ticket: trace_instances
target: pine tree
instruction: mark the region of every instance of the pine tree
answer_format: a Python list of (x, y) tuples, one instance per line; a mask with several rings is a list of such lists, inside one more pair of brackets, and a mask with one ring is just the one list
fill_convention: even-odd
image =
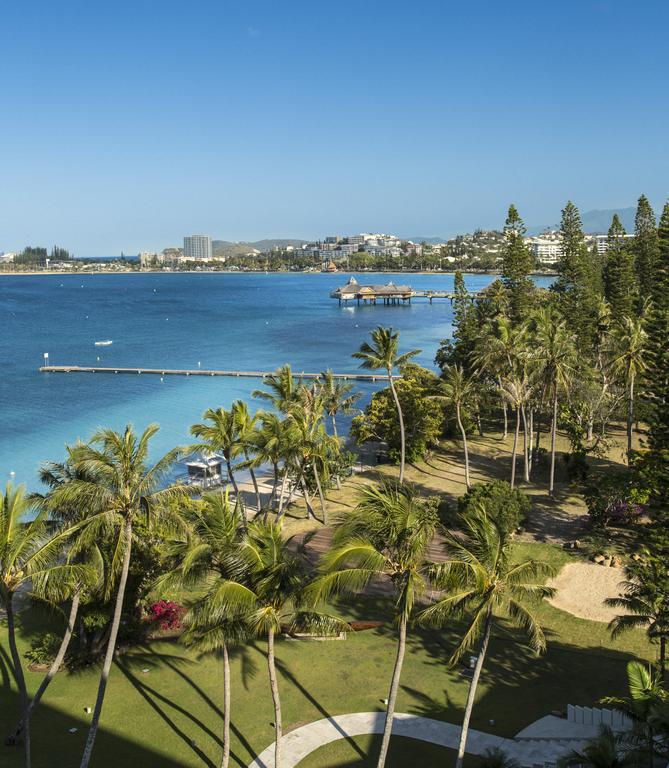
[(563, 210), (560, 230), (562, 241), (562, 255), (558, 265), (558, 277), (553, 287), (560, 297), (559, 306), (569, 328), (577, 334), (580, 344), (588, 348), (593, 345), (596, 337), (599, 296), (596, 289), (598, 281), (595, 268), (591, 263), (591, 255), (588, 251), (582, 229), (581, 219), (578, 208), (569, 200)]
[(604, 273), (604, 287), (605, 297), (609, 303), (613, 319), (621, 321), (623, 317), (632, 317), (636, 306), (636, 276), (633, 256), (625, 241), (625, 230), (617, 214), (614, 214), (611, 225), (608, 231), (608, 243)]
[(666, 500), (669, 495), (669, 287), (669, 202), (664, 207), (659, 225), (657, 258), (655, 265), (651, 297), (652, 303), (646, 326), (648, 337), (648, 364), (644, 392), (644, 396), (648, 409), (650, 459), (654, 469), (655, 489), (657, 498)]
[(634, 245), (635, 267), (639, 289), (639, 298), (641, 302), (652, 295), (655, 265), (659, 257), (659, 248), (655, 214), (646, 196), (642, 195), (639, 199), (635, 219), (635, 232)]
[(509, 293), (510, 301), (510, 315), (513, 320), (521, 320), (527, 313), (531, 307), (531, 295), (533, 288), (533, 284), (529, 277), (534, 265), (533, 258), (523, 239), (526, 229), (516, 208), (513, 204), (509, 207), (504, 229), (506, 241), (503, 250), (503, 266), (502, 271), (503, 281)]

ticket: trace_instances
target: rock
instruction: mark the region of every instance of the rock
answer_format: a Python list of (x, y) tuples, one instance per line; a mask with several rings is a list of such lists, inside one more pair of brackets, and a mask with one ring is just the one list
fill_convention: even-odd
[(619, 556), (615, 555), (614, 557), (613, 555), (610, 565), (611, 567), (615, 567), (617, 568), (621, 567), (621, 559)]
[(606, 556), (602, 563), (600, 564), (606, 567), (610, 567), (612, 563), (613, 558), (609, 556)]
[(642, 559), (641, 555), (638, 554), (640, 553), (634, 553), (630, 558), (636, 562), (640, 561)]
[(601, 554), (600, 554), (592, 556), (593, 562), (597, 563), (598, 564), (602, 564), (605, 560), (605, 556)]

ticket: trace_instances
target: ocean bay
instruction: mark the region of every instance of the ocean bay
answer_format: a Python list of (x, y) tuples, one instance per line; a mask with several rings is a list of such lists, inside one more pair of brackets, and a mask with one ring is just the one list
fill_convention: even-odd
[[(351, 373), (358, 368), (351, 356), (375, 325), (391, 325), (401, 331), (401, 349), (422, 348), (418, 362), (431, 368), (438, 342), (451, 334), (452, 310), (449, 300), (415, 300), (411, 305), (342, 307), (328, 293), (348, 279), (348, 274), (138, 273), (118, 274), (8, 276), (0, 279), (0, 354), (4, 364), (0, 387), (3, 429), (0, 435), (0, 476), (36, 488), (39, 463), (63, 458), (65, 444), (90, 437), (98, 426), (120, 427), (129, 422), (141, 429), (153, 421), (162, 425), (153, 447), (157, 453), (188, 441), (188, 428), (209, 407), (227, 406), (238, 397), (251, 401), (251, 392), (262, 384), (260, 379), (215, 378), (88, 374), (39, 374), (38, 369), (48, 351), (50, 364), (184, 368), (271, 370), (288, 361), (296, 372), (330, 369)], [(417, 289), (452, 290), (453, 274), (355, 275), (361, 283), (403, 282)], [(468, 289), (477, 290), (492, 282), (493, 275), (466, 275)], [(356, 385), (368, 397), (375, 385)], [(114, 340), (109, 347), (94, 346), (95, 340)]]

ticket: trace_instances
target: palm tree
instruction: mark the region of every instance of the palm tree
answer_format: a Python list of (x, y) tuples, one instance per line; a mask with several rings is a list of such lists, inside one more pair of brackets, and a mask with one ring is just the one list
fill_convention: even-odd
[[(175, 568), (157, 580), (156, 588), (198, 589), (203, 593), (190, 607), (184, 618), (185, 632), (182, 638), (187, 645), (203, 653), (214, 652), (220, 654), (223, 662), (224, 718), (223, 751), (220, 768), (228, 768), (230, 753), (230, 727), (231, 705), (229, 650), (249, 637), (244, 605), (231, 605), (228, 587), (236, 575), (233, 568), (234, 557), (243, 540), (244, 527), (239, 505), (231, 505), (227, 493), (207, 493), (198, 501), (193, 501), (183, 507), (181, 512), (185, 525), (179, 536), (167, 541), (164, 550), (167, 559), (175, 563)], [(225, 606), (221, 606), (218, 595), (221, 588), (227, 591)]]
[(463, 441), (466, 486), (468, 490), (471, 486), (470, 479), (467, 437), (462, 418), (462, 408), (470, 399), (475, 391), (474, 378), (466, 375), (462, 366), (446, 366), (443, 375), (443, 379), (440, 383), (440, 389), (444, 398), (455, 406), (457, 424)]
[[(9, 483), (0, 499), (0, 606), (5, 610), (8, 630), (8, 640), (14, 675), (19, 690), (20, 714), (24, 743), (26, 768), (31, 768), (30, 709), (26, 683), (21, 660), (16, 643), (15, 600), (17, 593), (31, 585), (34, 592), (59, 602), (68, 597), (73, 583), (90, 581), (90, 570), (84, 565), (58, 562), (63, 544), (76, 530), (72, 527), (62, 529), (53, 534), (49, 534), (49, 522), (46, 507), (36, 507), (25, 495), (23, 486), (14, 487)], [(24, 518), (32, 511), (38, 512), (33, 520), (25, 522)]]
[(428, 625), (443, 625), (457, 615), (467, 615), (467, 627), (450, 659), (450, 664), (455, 664), (478, 643), (479, 648), (467, 699), (455, 768), (462, 768), (469, 726), (477, 689), (493, 628), (501, 616), (509, 620), (524, 631), (533, 650), (539, 654), (546, 649), (545, 637), (536, 617), (528, 607), (528, 603), (552, 595), (554, 590), (537, 581), (540, 577), (551, 574), (552, 570), (547, 564), (531, 559), (515, 562), (512, 556), (512, 541), (495, 520), (494, 511), (480, 505), (461, 517), (462, 533), (446, 532), (447, 561), (434, 568), (434, 582), (436, 586), (446, 590), (446, 595), (421, 612), (418, 622)]
[(271, 509), (275, 503), (278, 491), (280, 472), (280, 463), (284, 461), (284, 491), (287, 474), (285, 461), (286, 445), (286, 421), (275, 413), (263, 411), (260, 415), (260, 428), (257, 434), (255, 450), (255, 463), (259, 465), (268, 463), (272, 465), (273, 471), (273, 485), (268, 504)]
[(250, 525), (233, 564), (233, 568), (238, 580), (220, 584), (216, 594), (216, 601), (222, 613), (228, 615), (242, 610), (248, 617), (248, 623), (252, 633), (267, 638), (267, 653), (268, 673), (275, 714), (275, 729), (276, 733), (274, 766), (281, 767), (282, 725), (282, 713), (275, 659), (275, 638), (285, 624), (295, 627), (317, 626), (328, 629), (347, 625), (330, 617), (318, 615), (311, 611), (305, 611), (305, 587), (307, 583), (307, 567), (300, 547), (296, 553), (293, 539), (284, 539), (279, 525), (254, 521)]
[(237, 442), (232, 454), (241, 454), (244, 458), (244, 466), (248, 468), (256, 497), (256, 508), (259, 513), (262, 508), (262, 502), (253, 462), (250, 455), (256, 451), (259, 434), (260, 413), (250, 414), (247, 404), (241, 400), (237, 400), (231, 405), (231, 410)]
[(262, 399), (271, 403), (273, 407), (282, 413), (288, 413), (296, 401), (302, 382), (300, 378), (295, 378), (292, 372), (290, 365), (286, 364), (278, 369), (275, 373), (267, 375), (263, 377), (263, 385), (270, 391), (262, 390), (255, 390), (252, 394), (253, 397)]
[(638, 761), (637, 755), (632, 751), (621, 747), (621, 739), (613, 732), (609, 726), (601, 725), (599, 735), (590, 739), (582, 750), (572, 750), (558, 762), (559, 768), (569, 768), (573, 766), (580, 766), (584, 768), (636, 768)]
[(623, 609), (623, 613), (612, 620), (609, 625), (612, 637), (616, 638), (623, 633), (635, 628), (644, 628), (651, 642), (659, 642), (659, 653), (658, 672), (662, 681), (665, 677), (667, 639), (669, 635), (669, 574), (665, 558), (648, 555), (637, 563), (632, 563), (626, 569), (626, 579), (621, 585), (625, 594), (618, 597), (606, 598), (605, 603), (609, 606)]
[(87, 445), (78, 445), (71, 451), (71, 459), (77, 478), (52, 490), (52, 504), (69, 508), (75, 505), (95, 511), (87, 522), (85, 535), (92, 541), (109, 534), (114, 536), (106, 595), (111, 595), (117, 578), (115, 605), (92, 719), (80, 767), (88, 768), (96, 737), (122, 615), (126, 585), (132, 556), (133, 526), (137, 519), (172, 518), (169, 506), (171, 502), (186, 498), (187, 490), (182, 486), (161, 487), (181, 453), (180, 449), (173, 449), (152, 466), (147, 465), (151, 439), (160, 427), (151, 425), (139, 436), (129, 424), (121, 433), (108, 429), (99, 430)]
[(542, 376), (551, 395), (552, 405), (551, 434), (551, 452), (549, 493), (553, 495), (554, 485), (557, 423), (558, 417), (558, 401), (560, 390), (568, 387), (576, 362), (576, 352), (575, 337), (568, 330), (565, 322), (553, 311), (546, 309), (536, 313), (534, 320), (534, 339), (537, 345), (536, 358), (540, 365)]
[(392, 729), (395, 705), (406, 647), (407, 629), (416, 601), (427, 590), (427, 571), (432, 564), (427, 560), (427, 551), (437, 529), (438, 517), (433, 507), (423, 501), (413, 488), (394, 482), (387, 482), (379, 487), (369, 486), (362, 491), (360, 502), (352, 512), (337, 522), (332, 549), (323, 557), (321, 565), (322, 574), (310, 588), (320, 600), (345, 591), (359, 592), (372, 580), (379, 577), (391, 583), (395, 594), (395, 618), (399, 627), (396, 659), (389, 691), (385, 727), (377, 767), (384, 768)]
[[(521, 417), (524, 413), (525, 404), (529, 396), (529, 392), (527, 380), (514, 375), (513, 377), (503, 381), (502, 388), (502, 395), (514, 410), (516, 417), (512, 450), (511, 467), (511, 475), (510, 484), (513, 489), (515, 486), (515, 482), (518, 442), (520, 430)], [(525, 476), (527, 481), (528, 463), (528, 441), (524, 440)]]
[(359, 367), (369, 370), (385, 369), (387, 375), (390, 389), (397, 409), (401, 442), (399, 483), (404, 482), (405, 460), (405, 430), (402, 410), (394, 383), (393, 372), (395, 368), (400, 369), (411, 359), (419, 354), (422, 350), (413, 350), (398, 356), (399, 332), (394, 332), (392, 328), (386, 328), (379, 326), (370, 333), (372, 343), (364, 342), (358, 352), (353, 353), (353, 357), (362, 361)]
[(360, 397), (360, 393), (355, 393), (351, 394), (354, 388), (352, 384), (346, 383), (340, 379), (335, 377), (332, 371), (329, 369), (321, 373), (321, 377), (319, 381), (325, 411), (330, 418), (334, 437), (338, 438), (336, 419), (337, 413), (349, 414), (353, 412), (355, 403)]
[(209, 423), (199, 423), (191, 426), (190, 431), (193, 436), (199, 438), (202, 442), (196, 446), (192, 446), (192, 450), (206, 450), (210, 452), (220, 454), (224, 457), (229, 478), (233, 486), (236, 496), (239, 497), (239, 491), (233, 471), (232, 460), (240, 448), (238, 425), (234, 413), (223, 408), (207, 409), (203, 415), (204, 421)]
[[(33, 711), (63, 663), (73, 635), (81, 601), (87, 594), (100, 588), (104, 577), (103, 557), (97, 542), (88, 540), (84, 542), (75, 533), (62, 543), (61, 558), (68, 563), (75, 563), (88, 566), (85, 580), (81, 578), (81, 574), (76, 574), (69, 585), (62, 583), (63, 593), (70, 601), (70, 608), (63, 637), (53, 660), (40, 685), (29, 702), (29, 715)], [(42, 505), (47, 512), (51, 524), (56, 524), (59, 530), (72, 526), (76, 531), (84, 524), (90, 511), (76, 506), (68, 508), (51, 504), (51, 492), (45, 495), (31, 494), (31, 500), (36, 506)], [(78, 477), (71, 460), (72, 447), (67, 447), (68, 458), (64, 463), (51, 462), (44, 464), (40, 470), (40, 479), (43, 484), (53, 490)], [(23, 729), (23, 721), (19, 720), (13, 731), (6, 738), (6, 744), (15, 744)]]
[(610, 333), (612, 344), (610, 365), (612, 372), (624, 382), (627, 400), (627, 453), (629, 462), (632, 449), (632, 439), (634, 418), (635, 384), (637, 377), (646, 371), (646, 350), (647, 334), (644, 328), (643, 319), (639, 317), (623, 317), (621, 321), (613, 326)]

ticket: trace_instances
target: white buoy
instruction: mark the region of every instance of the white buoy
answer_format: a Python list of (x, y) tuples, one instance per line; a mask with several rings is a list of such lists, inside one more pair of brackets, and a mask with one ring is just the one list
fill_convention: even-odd
[(16, 473), (13, 470), (9, 472), (9, 475), (13, 477), (14, 477)]

